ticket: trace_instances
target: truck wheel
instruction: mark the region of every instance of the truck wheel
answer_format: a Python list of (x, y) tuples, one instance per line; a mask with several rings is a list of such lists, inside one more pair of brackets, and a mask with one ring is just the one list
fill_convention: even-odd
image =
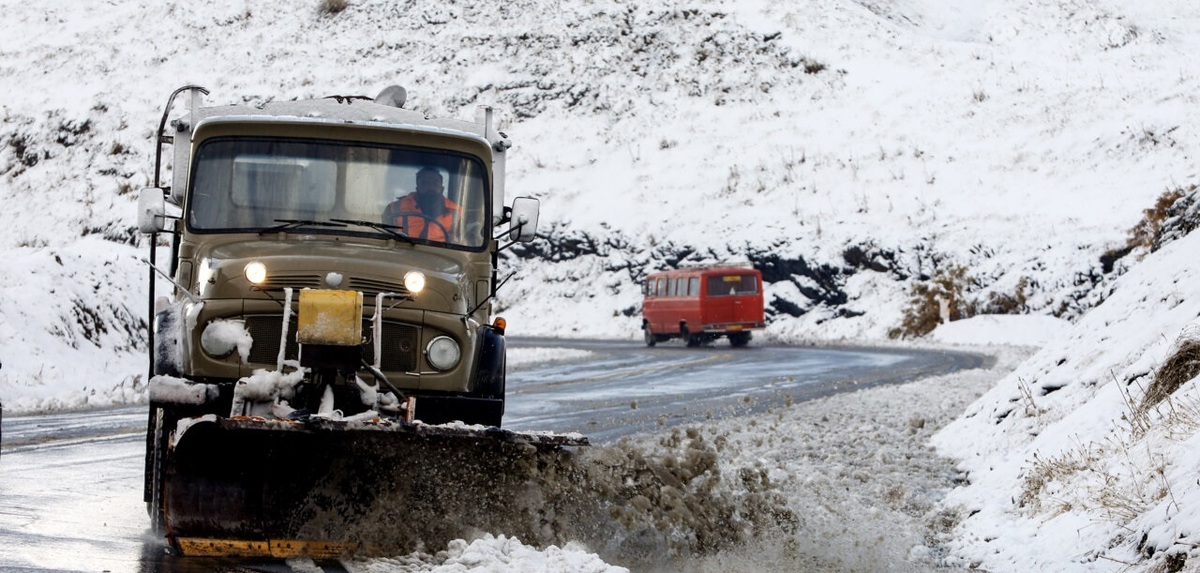
[(147, 485), (146, 503), (152, 531), (157, 534), (164, 534), (165, 530), (163, 494), (165, 481), (165, 470), (169, 432), (167, 428), (168, 422), (165, 410), (161, 408), (151, 408), (149, 425), (152, 429), (148, 442), (146, 477)]
[(654, 347), (657, 342), (657, 338), (650, 328), (648, 324), (644, 326), (643, 331), (645, 344), (649, 347)]

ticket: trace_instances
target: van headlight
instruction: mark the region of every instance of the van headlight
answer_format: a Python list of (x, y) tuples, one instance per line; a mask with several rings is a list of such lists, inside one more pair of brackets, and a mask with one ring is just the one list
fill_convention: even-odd
[(457, 365), (461, 356), (461, 352), (458, 343), (450, 337), (444, 336), (438, 336), (429, 342), (426, 348), (425, 354), (430, 365), (435, 369), (441, 371), (449, 370)]

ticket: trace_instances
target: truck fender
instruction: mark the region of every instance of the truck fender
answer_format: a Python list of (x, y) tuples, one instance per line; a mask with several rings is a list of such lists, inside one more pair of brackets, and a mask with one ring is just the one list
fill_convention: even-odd
[(505, 395), (506, 353), (505, 339), (503, 334), (493, 326), (487, 325), (480, 328), (478, 349), (475, 363), (476, 367), (473, 387), (475, 392), (478, 396), (486, 398), (503, 399)]

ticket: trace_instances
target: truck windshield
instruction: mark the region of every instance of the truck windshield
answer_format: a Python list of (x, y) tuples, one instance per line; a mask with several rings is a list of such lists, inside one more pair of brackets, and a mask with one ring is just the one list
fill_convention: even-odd
[(318, 233), (381, 235), (395, 237), (399, 234), (415, 242), (479, 250), (485, 246), (490, 218), (485, 167), (477, 158), (445, 151), (395, 146), (369, 145), (335, 141), (264, 138), (219, 138), (205, 141), (196, 152), (187, 215), (188, 228), (198, 232), (273, 232), (292, 229)]

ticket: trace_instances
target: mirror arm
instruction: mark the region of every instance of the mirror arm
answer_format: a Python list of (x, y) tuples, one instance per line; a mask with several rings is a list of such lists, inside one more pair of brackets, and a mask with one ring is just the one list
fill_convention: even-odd
[(465, 315), (469, 317), (485, 304), (494, 298), (494, 294), (496, 292), (506, 283), (517, 274), (515, 272), (510, 274), (492, 288), (493, 294), (490, 294), (481, 301)]
[(166, 273), (157, 267), (154, 263), (146, 259), (140, 259), (145, 263), (149, 265), (152, 271), (160, 275), (174, 286), (177, 290), (188, 298), (191, 302), (196, 303), (201, 302), (201, 298), (192, 293), (185, 287), (176, 281)]
[[(527, 223), (520, 223), (514, 228), (510, 229), (495, 239), (498, 240), (505, 235), (511, 235), (513, 230), (517, 231), (517, 235), (520, 236), (521, 235), (521, 231)], [(496, 249), (497, 254), (505, 249), (515, 245), (522, 241), (513, 240), (500, 247)], [(509, 281), (506, 278), (505, 281)]]
[(512, 278), (517, 274), (515, 273), (511, 273), (497, 284), (496, 289), (497, 291)]
[[(522, 223), (495, 238), (495, 240), (498, 240), (506, 235), (512, 235), (514, 230), (519, 237), (521, 229), (523, 229), (526, 223)], [(520, 241), (516, 240), (513, 240), (501, 246), (496, 250), (499, 252), (509, 248)], [(506, 207), (506, 212), (510, 209)]]

